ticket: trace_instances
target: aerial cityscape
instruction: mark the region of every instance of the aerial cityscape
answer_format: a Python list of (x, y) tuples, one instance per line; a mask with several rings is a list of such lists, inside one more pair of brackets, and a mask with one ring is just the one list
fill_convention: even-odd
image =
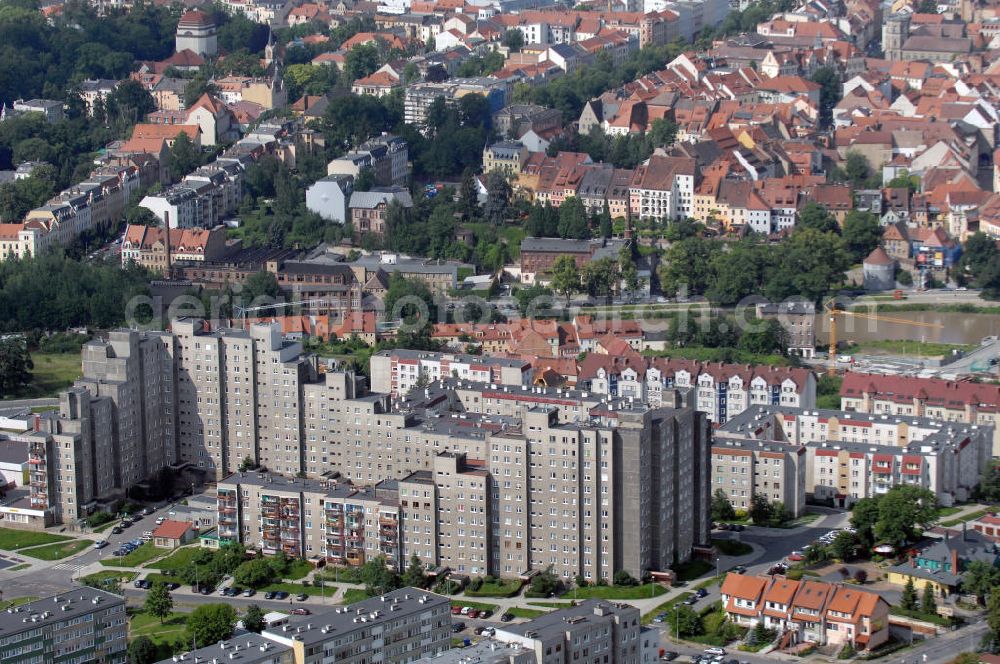
[(653, 664), (767, 664), (781, 661), (1000, 664), (1000, 1), (982, 0), (0, 0), (0, 664)]

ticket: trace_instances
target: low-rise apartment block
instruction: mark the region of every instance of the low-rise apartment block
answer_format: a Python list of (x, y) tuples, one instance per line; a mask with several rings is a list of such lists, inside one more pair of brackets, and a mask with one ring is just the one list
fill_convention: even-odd
[(127, 660), (127, 646), (126, 637), (128, 628), (124, 597), (85, 586), (71, 591), (40, 599), (8, 609), (0, 614), (0, 661), (11, 664), (33, 664), (37, 662), (99, 662), (103, 664), (124, 664)]
[(656, 659), (658, 638), (650, 638), (651, 631), (641, 626), (639, 609), (626, 604), (617, 604), (599, 600), (587, 600), (572, 608), (561, 609), (516, 625), (507, 625), (496, 630), (493, 639), (503, 644), (517, 645), (529, 652), (531, 663), (557, 662), (598, 661), (610, 664), (642, 664)]
[(713, 494), (720, 490), (726, 494), (735, 509), (749, 510), (753, 496), (762, 494), (769, 502), (780, 501), (793, 517), (801, 516), (805, 509), (806, 497), (806, 462), (807, 456), (805, 447), (790, 445), (774, 441), (745, 440), (728, 438), (722, 433), (717, 433), (712, 448), (712, 480)]
[(993, 438), (992, 456), (1000, 456), (1000, 386), (966, 381), (952, 381), (939, 379), (867, 374), (849, 372), (845, 375), (840, 392), (842, 410), (879, 415), (883, 414), (898, 417), (916, 416), (945, 421), (961, 422), (993, 427)]
[(729, 619), (739, 625), (754, 626), (760, 622), (779, 633), (779, 649), (802, 643), (839, 646), (849, 644), (858, 651), (874, 650), (889, 640), (889, 604), (878, 594), (849, 585), (833, 584), (811, 580), (794, 581), (781, 576), (755, 577), (729, 573), (723, 583), (721, 593), (723, 607)]
[(192, 662), (237, 661), (241, 664), (321, 664), (328, 662), (359, 664), (376, 661), (386, 664), (406, 664), (417, 660), (439, 656), (451, 648), (451, 625), (450, 600), (446, 597), (414, 588), (404, 588), (349, 605), (325, 608), (307, 616), (292, 616), (258, 634), (242, 633), (228, 640), (188, 652), (181, 661), (176, 658), (163, 660), (160, 664), (172, 664), (178, 661)]
[(452, 377), (475, 382), (515, 386), (530, 385), (532, 376), (530, 363), (523, 360), (484, 356), (479, 356), (399, 349), (378, 352), (371, 357), (370, 364), (371, 387), (374, 392), (393, 394), (405, 394), (418, 384), (424, 384)]
[(861, 498), (877, 496), (900, 484), (920, 486), (935, 494), (942, 505), (968, 500), (979, 481), (981, 469), (990, 457), (993, 435), (992, 427), (917, 417), (897, 417), (886, 415), (867, 415), (845, 411), (815, 410), (755, 406), (718, 429), (718, 439), (753, 440), (805, 448), (805, 493), (812, 499), (829, 502), (840, 507), (848, 507)]

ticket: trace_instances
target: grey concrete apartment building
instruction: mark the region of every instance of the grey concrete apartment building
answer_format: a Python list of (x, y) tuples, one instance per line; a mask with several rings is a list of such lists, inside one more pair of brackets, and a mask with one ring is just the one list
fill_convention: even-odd
[(127, 651), (127, 619), (124, 599), (117, 595), (89, 587), (82, 587), (68, 592), (34, 601), (0, 612), (0, 662), (7, 664), (36, 664), (42, 662), (58, 662), (62, 664), (125, 664)]
[[(355, 565), (381, 553), (400, 567), (414, 553), (431, 566), (446, 565), (461, 573), (513, 575), (550, 566), (563, 577), (610, 578), (621, 568), (637, 576), (690, 558), (692, 547), (708, 541), (710, 491), (709, 468), (710, 432), (706, 416), (689, 408), (650, 408), (623, 400), (593, 403), (572, 419), (561, 412), (576, 403), (567, 392), (557, 406), (546, 392), (518, 392), (520, 417), (469, 412), (462, 401), (474, 402), (474, 386), (463, 383), (464, 398), (448, 385), (435, 385), (409, 400), (394, 402), (386, 395), (359, 393), (359, 381), (350, 374), (331, 372), (306, 400), (306, 431), (323, 432), (317, 464), (305, 466), (320, 480), (289, 479), (254, 473), (235, 474), (220, 482), (219, 534), (258, 547), (265, 531), (276, 544), (289, 540), (287, 552)], [(339, 519), (324, 518), (319, 505), (342, 504), (370, 529), (344, 527)], [(272, 530), (282, 515), (293, 515), (292, 531)], [(491, 387), (480, 385), (482, 395)]]
[(493, 638), (500, 643), (519, 646), (533, 655), (530, 661), (540, 664), (570, 664), (574, 662), (606, 662), (610, 664), (641, 664), (648, 661), (655, 661), (657, 638), (651, 638), (641, 624), (641, 615), (638, 609), (629, 605), (597, 600), (585, 600), (575, 607), (555, 611), (523, 623), (507, 625), (497, 629)]
[(451, 607), (449, 598), (413, 588), (404, 588), (343, 607), (336, 607), (307, 616), (291, 616), (286, 624), (263, 631), (261, 637), (293, 649), (296, 664), (402, 664), (443, 653), (451, 648)]
[(716, 432), (712, 449), (712, 493), (722, 489), (735, 509), (748, 511), (753, 495), (762, 495), (769, 501), (780, 501), (795, 518), (801, 516), (806, 506), (806, 474), (807, 451), (804, 446), (784, 443), (779, 441), (744, 439), (729, 436), (724, 432)]
[(254, 633), (243, 633), (228, 640), (203, 647), (162, 660), (156, 664), (207, 664), (211, 662), (229, 662), (241, 664), (296, 664), (295, 651), (292, 647)]

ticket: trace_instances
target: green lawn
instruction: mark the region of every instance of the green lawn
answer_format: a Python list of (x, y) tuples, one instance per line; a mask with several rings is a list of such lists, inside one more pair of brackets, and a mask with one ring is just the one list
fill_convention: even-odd
[(568, 602), (557, 602), (535, 601), (531, 601), (527, 603), (532, 606), (537, 606), (549, 608), (553, 608), (560, 609), (569, 607), (572, 605)]
[(472, 601), (458, 600), (453, 600), (451, 603), (452, 607), (467, 607), (481, 611), (487, 610), (493, 612), (497, 611), (497, 606), (493, 604), (484, 603)]
[(102, 533), (110, 529), (118, 523), (118, 520), (113, 520), (106, 523), (91, 529), (91, 532), (96, 533)]
[(343, 604), (352, 604), (369, 598), (369, 596), (365, 589), (361, 588), (351, 588), (345, 590), (342, 601)]
[(19, 571), (30, 568), (32, 564), (24, 563), (7, 569), (7, 571), (13, 572), (15, 571)]
[(674, 570), (677, 575), (677, 580), (682, 581), (690, 581), (698, 578), (714, 570), (714, 566), (709, 562), (702, 560), (692, 560), (691, 562), (676, 566)]
[(100, 561), (102, 565), (110, 567), (138, 567), (147, 562), (165, 553), (165, 550), (154, 547), (151, 542), (147, 542), (124, 557), (118, 557), (114, 556)]
[(562, 597), (566, 599), (606, 599), (610, 600), (627, 599), (638, 599), (655, 597), (666, 593), (666, 588), (656, 583), (634, 586), (588, 586), (565, 593)]
[(957, 519), (946, 521), (938, 524), (945, 527), (953, 527), (969, 521), (975, 520), (987, 514), (989, 510), (984, 509), (975, 511)]
[(784, 528), (794, 528), (811, 523), (819, 519), (822, 515), (821, 513), (813, 512), (807, 512), (798, 518), (783, 524), (777, 527)]
[(314, 568), (306, 560), (295, 560), (290, 563), (288, 572), (284, 575), (287, 580), (298, 580), (307, 576)]
[(113, 580), (124, 583), (128, 583), (136, 577), (136, 573), (132, 572), (110, 571), (97, 572), (83, 577), (78, 580), (86, 585), (99, 588), (103, 587), (108, 580)]
[(160, 570), (176, 572), (190, 565), (194, 556), (203, 549), (197, 546), (188, 546), (176, 550), (168, 556), (149, 564), (147, 567)]
[(944, 507), (940, 507), (940, 505), (937, 509), (937, 515), (938, 519), (946, 517), (951, 516), (961, 511), (964, 508), (960, 506)]
[(848, 353), (860, 353), (876, 355), (893, 355), (904, 356), (937, 357), (949, 355), (954, 351), (966, 351), (974, 347), (967, 345), (927, 342), (923, 343), (911, 340), (873, 340), (849, 345), (841, 352)]
[(302, 584), (289, 582), (280, 582), (278, 583), (272, 583), (258, 589), (258, 593), (264, 593), (270, 591), (284, 591), (294, 595), (304, 593), (308, 596), (321, 596), (324, 594), (328, 597), (332, 596), (336, 590), (332, 588), (319, 588), (312, 586), (303, 586)]
[(519, 607), (509, 607), (505, 612), (517, 618), (532, 619), (548, 613), (549, 612), (541, 610)]
[(75, 540), (68, 542), (62, 542), (29, 549), (25, 549), (19, 550), (19, 553), (39, 559), (49, 561), (62, 559), (80, 552), (94, 545), (90, 540)]
[(38, 597), (32, 596), (26, 596), (20, 597), (13, 598), (0, 602), (0, 610), (6, 610), (7, 608), (19, 606), (36, 600), (38, 599)]
[(642, 616), (642, 623), (646, 624), (651, 622), (658, 614), (663, 613), (669, 614), (673, 606), (684, 601), (685, 599), (694, 595), (694, 593), (689, 592), (685, 592), (661, 604), (649, 612)]
[(0, 549), (9, 551), (47, 544), (70, 541), (74, 538), (45, 532), (20, 530), (5, 528), (0, 528)]
[(61, 391), (71, 386), (81, 375), (81, 357), (79, 352), (69, 353), (46, 353), (36, 352), (30, 354), (34, 366), (31, 372), (31, 379), (29, 383), (11, 395), (11, 398), (35, 398), (54, 397)]
[(142, 611), (138, 611), (131, 614), (129, 622), (129, 640), (133, 640), (139, 636), (146, 636), (157, 645), (175, 641), (179, 637), (183, 635), (185, 631), (188, 614), (175, 612), (166, 617), (162, 624), (158, 618), (149, 615)]
[(480, 587), (474, 591), (467, 588), (465, 595), (472, 597), (494, 597), (503, 598), (515, 596), (520, 592), (523, 584), (520, 580), (515, 579), (505, 580), (502, 579), (494, 583), (482, 583)]

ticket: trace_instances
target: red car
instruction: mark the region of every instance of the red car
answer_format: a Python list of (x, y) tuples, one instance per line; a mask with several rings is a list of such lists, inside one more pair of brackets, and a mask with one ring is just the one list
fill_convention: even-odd
[(475, 609), (471, 609), (467, 614), (468, 618), (474, 619), (478, 617), (479, 613), (479, 611)]
[(454, 615), (459, 615), (461, 612), (461, 607), (457, 606), (453, 606), (451, 609), (451, 614)]
[(311, 611), (306, 608), (299, 607), (292, 610), (291, 613), (294, 615), (311, 615)]

